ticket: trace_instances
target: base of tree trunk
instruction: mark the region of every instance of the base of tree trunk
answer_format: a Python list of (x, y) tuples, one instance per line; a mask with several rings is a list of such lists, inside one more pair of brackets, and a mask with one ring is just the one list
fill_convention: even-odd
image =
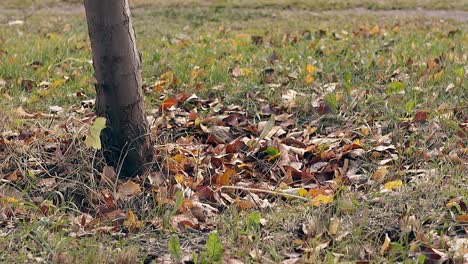
[(120, 177), (132, 177), (138, 174), (142, 174), (152, 160), (153, 150), (149, 133), (149, 128), (146, 118), (141, 73), (141, 59), (136, 46), (135, 33), (132, 24), (128, 0), (85, 0), (85, 9), (91, 43), (95, 73), (97, 98), (96, 99), (97, 115), (107, 119), (107, 128), (103, 130), (101, 137), (107, 162), (117, 168)]

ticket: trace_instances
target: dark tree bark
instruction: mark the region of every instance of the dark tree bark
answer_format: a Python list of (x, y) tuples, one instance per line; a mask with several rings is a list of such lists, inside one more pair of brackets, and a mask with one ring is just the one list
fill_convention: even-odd
[(130, 16), (128, 0), (84, 0), (92, 51), (95, 73), (97, 98), (96, 99), (96, 107), (97, 115), (107, 118), (107, 127), (102, 133), (101, 137), (107, 161), (110, 165), (121, 166), (120, 177), (131, 177), (144, 172), (146, 165), (152, 160), (153, 150), (149, 133), (149, 129), (145, 114), (144, 97), (142, 92), (141, 59), (136, 47), (135, 34)]

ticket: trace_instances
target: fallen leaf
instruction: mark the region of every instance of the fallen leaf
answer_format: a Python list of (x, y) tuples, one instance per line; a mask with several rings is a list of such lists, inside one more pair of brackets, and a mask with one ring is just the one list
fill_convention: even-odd
[(217, 180), (217, 186), (219, 187), (226, 186), (231, 184), (231, 177), (235, 175), (237, 173), (235, 169), (231, 168), (228, 168), (224, 173), (224, 174), (218, 177)]
[(381, 255), (385, 254), (387, 252), (391, 249), (391, 241), (388, 235), (389, 234), (385, 234), (385, 237), (384, 242), (381, 247), (380, 252)]
[(386, 167), (380, 167), (382, 168), (378, 168), (374, 173), (372, 177), (372, 181), (373, 180), (377, 182), (382, 182), (389, 171), (388, 170)]
[(369, 34), (372, 36), (374, 36), (380, 34), (380, 30), (381, 31), (379, 26), (377, 25), (374, 26), (374, 27), (369, 30)]
[(416, 122), (426, 122), (428, 118), (428, 112), (424, 111), (420, 111), (416, 113), (414, 118), (413, 121)]
[(338, 230), (340, 226), (340, 219), (337, 217), (333, 217), (331, 220), (328, 230), (330, 233), (330, 234), (334, 235), (338, 233)]
[(175, 98), (168, 98), (166, 99), (165, 99), (161, 107), (163, 109), (167, 109), (175, 105), (179, 102), (179, 100)]
[(44, 179), (40, 179), (37, 184), (39, 185), (37, 186), (43, 187), (47, 187), (49, 188), (55, 185), (56, 183), (56, 179), (54, 178), (42, 178)]
[(439, 69), (440, 67), (440, 62), (438, 58), (430, 58), (427, 63), (429, 71), (434, 71)]
[(132, 210), (129, 210), (128, 214), (127, 215), (127, 219), (124, 223), (124, 226), (126, 226), (130, 232), (136, 232), (140, 230), (144, 225), (144, 222), (137, 219), (139, 218), (134, 214)]
[(243, 72), (241, 68), (240, 69), (239, 65), (237, 65), (232, 69), (232, 73), (233, 77), (238, 77), (243, 76)]
[(309, 203), (309, 204), (313, 206), (318, 207), (322, 205), (328, 204), (332, 203), (334, 198), (333, 195), (327, 195), (319, 194), (313, 198)]
[(99, 150), (102, 148), (100, 137), (101, 132), (106, 126), (106, 119), (103, 117), (98, 117), (94, 122), (94, 123), (90, 129), (86, 137), (85, 144), (89, 147)]
[(464, 214), (464, 215), (457, 216), (456, 219), (457, 222), (466, 223), (468, 223), (468, 214)]
[(306, 84), (310, 84), (314, 82), (315, 82), (315, 80), (314, 76), (313, 76), (309, 74), (308, 74), (305, 79)]
[(57, 88), (63, 85), (66, 81), (66, 79), (60, 79), (58, 80), (57, 80), (52, 83), (52, 87), (55, 88)]
[(306, 70), (308, 74), (314, 74), (316, 71), (316, 67), (313, 65), (309, 64), (306, 66)]
[(113, 194), (107, 190), (102, 190), (101, 193), (107, 206), (111, 209), (114, 209), (118, 207), (116, 206)]
[(327, 191), (324, 189), (310, 189), (308, 192), (314, 197), (320, 195), (320, 194), (325, 195), (326, 195)]
[(298, 191), (298, 195), (302, 197), (306, 197), (311, 195), (310, 194), (306, 189), (302, 188), (301, 187)]
[(59, 106), (49, 106), (49, 109), (51, 113), (53, 113), (57, 114), (63, 112), (63, 108)]
[(196, 218), (192, 218), (186, 215), (178, 215), (174, 216), (171, 222), (172, 226), (175, 228), (176, 228), (181, 231), (185, 231), (188, 228), (196, 229), (196, 230), (200, 229), (200, 224), (199, 224), (197, 219)]
[(398, 189), (402, 187), (403, 183), (401, 180), (397, 180), (395, 181), (387, 182), (384, 187), (386, 189), (390, 190), (394, 189)]
[(118, 193), (125, 196), (135, 196), (141, 193), (141, 189), (139, 184), (135, 183), (131, 180), (128, 180), (128, 181), (121, 185), (119, 189), (118, 188)]

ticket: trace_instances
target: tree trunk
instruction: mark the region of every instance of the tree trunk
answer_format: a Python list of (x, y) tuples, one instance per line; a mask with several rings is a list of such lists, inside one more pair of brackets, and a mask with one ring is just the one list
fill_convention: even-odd
[(92, 51), (95, 72), (97, 97), (96, 102), (97, 116), (105, 117), (107, 121), (107, 128), (102, 132), (101, 137), (107, 161), (110, 165), (118, 167), (121, 177), (131, 177), (144, 172), (146, 165), (152, 160), (153, 154), (148, 124), (145, 115), (144, 97), (142, 92), (141, 59), (136, 47), (135, 34), (131, 21), (128, 0), (84, 0)]

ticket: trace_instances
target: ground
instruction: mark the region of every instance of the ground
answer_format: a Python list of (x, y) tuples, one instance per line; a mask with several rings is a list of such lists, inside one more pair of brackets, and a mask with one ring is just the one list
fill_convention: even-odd
[(87, 144), (92, 137), (94, 86), (92, 62), (84, 12), (79, 1), (37, 0), (3, 0), (0, 5), (0, 261), (6, 263), (52, 262), (57, 263), (191, 263), (339, 263), (343, 262), (378, 263), (464, 263), (468, 262), (467, 217), (467, 93), (468, 1), (400, 1), (281, 1), (201, 1), (131, 0), (138, 47), (142, 52), (145, 99), (156, 155), (150, 172), (130, 180), (118, 179), (118, 169), (105, 166), (101, 152)]

